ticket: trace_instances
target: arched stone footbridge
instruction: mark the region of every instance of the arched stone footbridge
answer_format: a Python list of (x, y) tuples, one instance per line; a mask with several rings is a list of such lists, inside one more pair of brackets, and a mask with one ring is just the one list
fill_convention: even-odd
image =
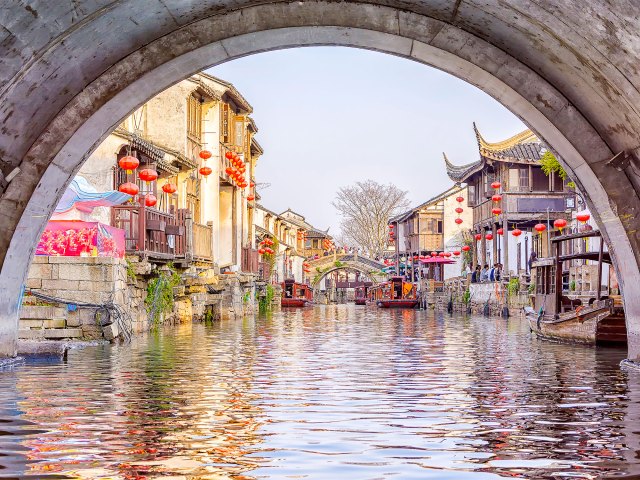
[(312, 279), (312, 287), (316, 287), (320, 282), (324, 278), (332, 272), (340, 270), (351, 270), (359, 272), (371, 280), (375, 284), (387, 277), (381, 270), (387, 266), (378, 261), (357, 255), (351, 254), (337, 254), (335, 255), (330, 255), (314, 260), (307, 262), (310, 264)]
[(317, 45), (339, 45), (376, 50), (437, 67), (482, 89), (515, 113), (560, 156), (569, 173), (587, 195), (586, 200), (610, 246), (622, 290), (628, 323), (630, 357), (640, 358), (640, 164), (638, 158), (640, 125), (640, 17), (635, 3), (561, 0), (552, 2), (485, 0), (381, 0), (329, 2), (325, 1), (243, 0), (105, 0), (90, 2), (61, 0), (53, 2), (4, 2), (0, 23), (0, 300), (0, 355), (14, 355), (20, 294), (35, 244), (62, 192), (88, 155), (130, 112), (167, 87), (204, 68), (257, 52), (286, 48)]

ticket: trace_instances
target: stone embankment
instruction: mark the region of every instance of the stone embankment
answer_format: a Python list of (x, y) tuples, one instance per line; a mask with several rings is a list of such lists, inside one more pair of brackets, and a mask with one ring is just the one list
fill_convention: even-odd
[(210, 265), (192, 266), (186, 269), (175, 268), (170, 265), (161, 266), (133, 257), (122, 259), (95, 257), (58, 257), (36, 256), (31, 266), (22, 303), (18, 336), (23, 346), (33, 341), (68, 340), (125, 339), (159, 325), (240, 317), (256, 311), (255, 275), (238, 273), (220, 275)]
[(446, 310), (451, 299), (454, 312), (467, 312), (473, 314), (487, 314), (491, 316), (503, 316), (506, 311), (509, 316), (521, 315), (523, 307), (530, 304), (528, 292), (519, 289), (515, 292), (509, 293), (507, 284), (502, 282), (470, 283), (468, 279), (463, 277), (456, 277), (446, 281), (442, 292), (434, 294), (436, 310)]

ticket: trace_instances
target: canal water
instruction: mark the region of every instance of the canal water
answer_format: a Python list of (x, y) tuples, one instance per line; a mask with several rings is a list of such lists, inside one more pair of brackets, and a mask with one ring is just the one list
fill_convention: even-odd
[(274, 314), (268, 317), (166, 329), (135, 340), (131, 345), (91, 347), (70, 352), (66, 361), (43, 359), (0, 370), (0, 477), (148, 479), (372, 479), (615, 478), (640, 471), (640, 374), (619, 369), (626, 351), (554, 344), (534, 338), (523, 320), (454, 316), (407, 310), (391, 311), (350, 305), (316, 307)]

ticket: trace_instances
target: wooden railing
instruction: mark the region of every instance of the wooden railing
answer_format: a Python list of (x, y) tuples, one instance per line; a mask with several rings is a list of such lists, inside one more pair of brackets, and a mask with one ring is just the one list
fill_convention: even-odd
[[(544, 205), (551, 207), (549, 215), (551, 220), (562, 217), (565, 218), (566, 199), (574, 194), (571, 193), (555, 192), (533, 192), (529, 193), (506, 193), (503, 195), (504, 201), (498, 206), (509, 213), (507, 214), (516, 216), (520, 219), (529, 219), (533, 220), (541, 217), (542, 213), (546, 216), (546, 208), (543, 208)], [(492, 213), (492, 209), (498, 205), (488, 200), (474, 207), (473, 212), (473, 224), (486, 223), (491, 223), (496, 221), (496, 217)], [(535, 206), (537, 202), (540, 206)]]
[(193, 258), (199, 260), (209, 261), (213, 260), (213, 229), (212, 225), (204, 225), (194, 222), (192, 226), (192, 231), (193, 239), (192, 243), (193, 247)]
[(125, 231), (125, 248), (127, 253), (138, 253), (150, 257), (165, 259), (171, 259), (185, 255), (184, 242), (179, 237), (185, 234), (184, 224), (179, 225), (179, 216), (172, 212), (168, 213), (141, 205), (121, 205), (112, 207), (112, 225)]

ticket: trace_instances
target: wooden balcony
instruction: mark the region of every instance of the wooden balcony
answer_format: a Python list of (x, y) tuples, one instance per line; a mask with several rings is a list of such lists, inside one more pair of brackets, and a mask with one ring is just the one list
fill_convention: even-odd
[[(567, 199), (576, 197), (573, 193), (567, 192), (550, 193), (544, 192), (535, 192), (523, 193), (507, 193), (502, 195), (504, 199), (499, 206), (507, 215), (508, 220), (521, 222), (534, 221), (546, 218), (548, 207), (550, 221), (566, 217)], [(492, 214), (492, 209), (497, 206), (489, 199), (473, 208), (473, 224), (477, 225), (494, 223), (496, 220), (496, 216)]]
[(191, 218), (191, 212), (187, 209), (180, 209), (167, 213), (148, 207), (136, 205), (122, 205), (112, 207), (112, 225), (125, 231), (125, 246), (127, 254), (137, 254), (153, 260), (170, 261), (198, 261), (213, 262), (213, 229), (211, 225), (203, 225), (193, 222)]

